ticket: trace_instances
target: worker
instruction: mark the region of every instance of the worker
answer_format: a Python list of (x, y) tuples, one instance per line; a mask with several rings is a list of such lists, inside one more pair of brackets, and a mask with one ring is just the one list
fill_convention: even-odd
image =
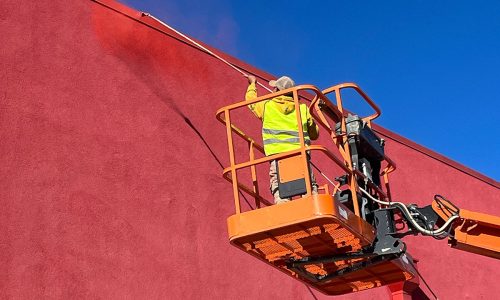
[[(291, 93), (284, 95), (278, 96), (271, 99), (249, 105), (249, 109), (263, 122), (262, 134), (264, 146), (264, 151), (267, 156), (293, 150), (300, 148), (300, 142), (298, 132), (297, 119), (293, 96)], [(300, 110), (305, 143), (310, 145), (310, 140), (316, 140), (319, 135), (319, 128), (310, 115), (306, 105), (301, 103)], [(270, 166), (270, 189), (276, 205), (291, 201), (287, 198), (280, 198), (278, 188), (277, 164), (276, 160), (272, 160)], [(269, 85), (274, 88), (273, 92), (284, 90), (293, 87), (295, 84), (293, 80), (285, 75), (276, 80), (270, 80)], [(249, 85), (245, 96), (246, 102), (257, 98), (256, 78), (252, 75), (248, 75), (248, 81)], [(311, 171), (311, 181), (313, 194), (317, 194), (317, 184)]]

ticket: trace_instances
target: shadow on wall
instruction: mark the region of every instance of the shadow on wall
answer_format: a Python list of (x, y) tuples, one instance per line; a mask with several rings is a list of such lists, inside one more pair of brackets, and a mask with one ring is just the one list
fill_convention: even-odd
[[(137, 80), (147, 87), (150, 92), (176, 114), (182, 118), (186, 124), (199, 138), (222, 170), (224, 167), (221, 161), (200, 130), (193, 124), (191, 120), (180, 108), (177, 104), (174, 97), (171, 92), (175, 87), (182, 86), (186, 86), (187, 82), (182, 82), (175, 76), (177, 71), (181, 66), (172, 66), (172, 64), (179, 64), (179, 62), (174, 62), (171, 57), (177, 57), (174, 47), (168, 47), (163, 39), (158, 39), (149, 35), (155, 35), (162, 34), (151, 30), (145, 32), (140, 24), (131, 19), (124, 22), (124, 16), (107, 12), (101, 8), (96, 8), (92, 15), (93, 18), (92, 23), (97, 36), (103, 48), (107, 53), (123, 62), (123, 66), (130, 70)], [(255, 209), (243, 193), (239, 192), (248, 206), (252, 209)], [(198, 98), (202, 99), (205, 95), (199, 95)], [(121, 18), (119, 21), (115, 18)]]
[(412, 294), (412, 299), (417, 300), (431, 300), (428, 297), (420, 287), (418, 287)]
[[(217, 162), (222, 169), (223, 164), (208, 143), (201, 132), (197, 129), (188, 116), (184, 114), (176, 103), (170, 92), (174, 87), (183, 86), (175, 76), (168, 76), (175, 73), (175, 67), (169, 67), (169, 62), (171, 62), (173, 55), (172, 51), (161, 42), (149, 35), (154, 34), (159, 35), (151, 29), (151, 32), (145, 32), (140, 24), (131, 19), (123, 21), (124, 16), (117, 14), (107, 12), (99, 6), (93, 13), (93, 27), (100, 42), (105, 51), (123, 62), (123, 66), (129, 69), (132, 74), (135, 74), (135, 78), (148, 88), (148, 90), (176, 114), (181, 117), (188, 126), (194, 131)], [(168, 68), (172, 68), (173, 72), (168, 72)], [(116, 18), (121, 18), (121, 20), (116, 20)]]

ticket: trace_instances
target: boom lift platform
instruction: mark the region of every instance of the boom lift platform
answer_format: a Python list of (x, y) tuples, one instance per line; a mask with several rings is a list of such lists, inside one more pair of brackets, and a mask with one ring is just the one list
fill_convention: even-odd
[[(380, 108), (354, 83), (344, 83), (321, 91), (312, 85), (303, 85), (263, 96), (250, 101), (243, 101), (221, 108), (217, 113), (217, 119), (226, 126), (229, 150), (230, 166), (224, 169), (223, 176), (232, 183), (235, 211), (227, 220), (230, 243), (274, 267), (328, 295), (345, 294), (412, 279), (417, 273), (402, 237), (409, 234), (429, 235), (439, 239), (448, 238), (452, 247), (500, 259), (500, 217), (460, 210), (442, 196), (437, 195), (431, 205), (422, 208), (392, 201), (388, 176), (396, 170), (396, 164), (384, 153), (384, 142), (371, 128), (371, 122), (380, 115)], [(292, 93), (297, 113), (304, 95), (313, 99), (309, 106), (310, 114), (329, 137), (330, 145), (305, 145), (303, 132), (299, 130), (300, 149), (265, 157), (263, 147), (252, 137), (244, 132), (232, 122), (231, 113), (251, 104)], [(280, 194), (295, 200), (275, 206), (259, 191), (257, 166), (268, 166), (272, 160), (277, 160)], [(321, 164), (332, 164), (336, 183), (322, 185), (316, 195), (311, 187), (311, 162), (309, 158), (314, 152), (322, 155)], [(343, 107), (342, 92), (347, 89), (356, 91), (374, 110), (374, 114), (362, 118), (348, 113)], [(239, 196), (245, 193), (254, 198), (255, 208), (243, 212)], [(238, 150), (247, 152), (248, 160), (237, 162)], [(251, 178), (248, 183), (238, 177), (241, 172), (247, 172)], [(235, 147), (235, 136), (245, 143), (246, 147)], [(406, 224), (406, 231), (396, 230), (396, 223)], [(298, 124), (302, 124), (301, 115), (296, 113)], [(328, 95), (335, 98), (335, 105), (329, 100)]]

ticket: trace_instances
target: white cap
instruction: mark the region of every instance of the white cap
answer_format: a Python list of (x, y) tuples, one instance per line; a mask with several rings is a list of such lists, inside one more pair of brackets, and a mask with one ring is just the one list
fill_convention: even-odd
[(285, 76), (283, 76), (275, 80), (273, 80), (269, 81), (269, 85), (272, 87), (277, 87), (279, 91), (280, 90), (284, 90), (293, 87), (295, 84), (293, 80), (289, 77)]

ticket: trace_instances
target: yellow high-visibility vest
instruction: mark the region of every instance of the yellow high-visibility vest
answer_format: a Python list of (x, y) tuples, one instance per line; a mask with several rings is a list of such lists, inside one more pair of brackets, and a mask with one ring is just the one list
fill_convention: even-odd
[[(298, 131), (296, 111), (294, 111), (287, 114), (282, 113), (273, 101), (267, 101), (264, 108), (262, 134), (265, 153), (267, 156), (278, 153), (294, 150), (300, 148), (300, 140)], [(308, 146), (310, 142), (307, 127), (307, 106), (304, 104), (300, 104), (300, 108), (302, 127), (305, 142)]]

